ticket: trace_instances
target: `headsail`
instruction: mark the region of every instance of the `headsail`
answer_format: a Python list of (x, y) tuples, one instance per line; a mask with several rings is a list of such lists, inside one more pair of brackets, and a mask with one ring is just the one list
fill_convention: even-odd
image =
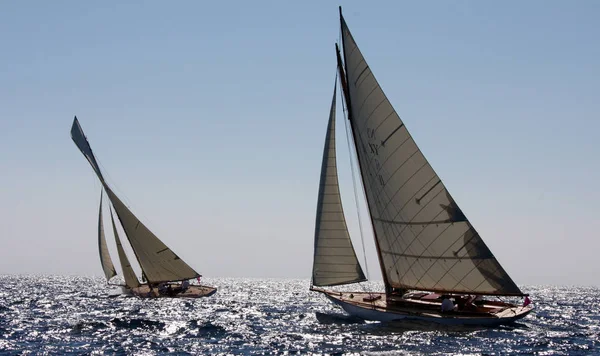
[(102, 267), (107, 280), (107, 281), (116, 275), (116, 272), (109, 253), (106, 242), (105, 237), (103, 224), (102, 205), (102, 192), (101, 197), (99, 210), (98, 227), (98, 235), (99, 253)]
[(385, 279), (390, 287), (426, 290), (505, 295), (522, 295), (521, 291), (504, 270), (460, 209), (415, 143), (379, 85), (356, 44), (342, 16), (341, 18), (342, 36), (348, 95), (351, 99), (348, 105), (364, 184)]
[(118, 254), (124, 277), (126, 286), (130, 288), (134, 288), (139, 286), (140, 284), (134, 271), (132, 267), (122, 246), (116, 227), (111, 209), (110, 213), (113, 232), (117, 247)]
[(365, 281), (366, 279), (359, 263), (349, 235), (343, 211), (339, 188), (336, 160), (335, 131), (336, 87), (335, 87), (331, 106), (327, 131), (324, 147), (316, 217), (314, 256), (312, 280), (312, 285), (319, 286), (338, 285)]

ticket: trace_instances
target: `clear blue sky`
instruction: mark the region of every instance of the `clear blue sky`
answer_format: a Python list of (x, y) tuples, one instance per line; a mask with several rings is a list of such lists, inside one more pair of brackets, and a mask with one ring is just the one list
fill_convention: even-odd
[[(16, 1), (0, 3), (0, 273), (44, 273), (102, 275), (97, 254), (96, 223), (100, 187), (90, 167), (68, 136), (73, 116), (77, 115), (111, 183), (149, 227), (191, 265), (206, 276), (310, 277), (315, 210), (321, 155), (335, 71), (334, 43), (339, 35), (337, 3), (327, 1), (145, 2)], [(424, 153), (495, 255), (518, 284), (599, 284), (600, 220), (598, 216), (600, 169), (600, 83), (600, 1), (576, 1), (343, 2), (345, 17), (374, 74)], [(353, 238), (358, 238), (351, 179), (342, 127), (338, 124), (342, 191)], [(371, 277), (378, 278), (371, 237), (367, 235)]]

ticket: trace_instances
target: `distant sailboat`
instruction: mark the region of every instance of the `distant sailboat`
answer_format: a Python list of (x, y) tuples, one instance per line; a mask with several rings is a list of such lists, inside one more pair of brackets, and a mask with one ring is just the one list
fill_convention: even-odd
[(455, 202), (440, 179), (419, 149), (374, 77), (346, 24), (340, 10), (343, 55), (336, 44), (339, 76), (342, 87), (359, 168), (386, 292), (340, 292), (319, 288), (366, 281), (349, 236), (342, 207), (338, 185), (335, 144), (335, 88), (330, 112), (323, 156), (316, 219), (313, 272), (310, 289), (322, 293), (350, 314), (369, 320), (388, 321), (408, 319), (447, 324), (496, 325), (510, 323), (529, 314), (533, 308), (527, 302), (522, 306), (500, 301), (485, 300), (483, 296), (525, 296), (504, 270)]
[[(112, 205), (139, 264), (146, 283), (140, 283), (129, 261), (121, 243), (113, 217), (112, 208), (110, 208), (111, 222), (124, 279), (126, 292), (133, 295), (146, 298), (167, 297), (178, 297), (195, 298), (209, 296), (216, 292), (216, 288), (197, 284), (190, 285), (188, 280), (199, 279), (200, 275), (180, 258), (159, 239), (135, 216), (115, 194), (105, 181), (95, 157), (78, 121), (75, 116), (71, 131), (71, 137), (79, 149), (89, 162), (99, 179)], [(108, 250), (104, 232), (102, 209), (102, 195), (101, 193), (98, 228), (98, 241), (101, 264), (107, 281), (117, 275)]]

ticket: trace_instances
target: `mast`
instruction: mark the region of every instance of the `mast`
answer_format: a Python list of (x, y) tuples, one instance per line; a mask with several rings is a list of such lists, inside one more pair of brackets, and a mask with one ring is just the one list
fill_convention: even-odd
[[(363, 170), (361, 166), (361, 162), (359, 150), (356, 146), (357, 140), (355, 126), (352, 113), (350, 93), (347, 86), (348, 80), (346, 75), (347, 71), (345, 57), (345, 52), (344, 55), (344, 61), (342, 61), (339, 47), (336, 42), (336, 54), (338, 65), (339, 75), (344, 96), (353, 139), (354, 143), (353, 145), (357, 156), (357, 160), (361, 174), (361, 185), (368, 207), (368, 215), (370, 220), (376, 246), (377, 254), (380, 267), (385, 287), (386, 294), (390, 293), (392, 289), (387, 276), (382, 257), (376, 231), (371, 212), (371, 204), (365, 191)], [(341, 6), (339, 7), (340, 21), (340, 27), (343, 32), (343, 19)], [(344, 46), (344, 37), (342, 34), (342, 46)]]

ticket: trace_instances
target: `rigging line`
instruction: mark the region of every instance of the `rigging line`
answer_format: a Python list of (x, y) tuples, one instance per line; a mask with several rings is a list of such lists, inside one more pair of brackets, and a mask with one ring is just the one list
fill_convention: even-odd
[(361, 241), (363, 255), (367, 279), (370, 279), (370, 277), (367, 260), (362, 222), (359, 205), (359, 195), (357, 190), (356, 177), (351, 146), (351, 138), (348, 127), (349, 121), (347, 118), (344, 102), (344, 98), (342, 94), (342, 108), (344, 119), (344, 123), (346, 134), (346, 138), (351, 169), (355, 199), (355, 202), (358, 219)]

